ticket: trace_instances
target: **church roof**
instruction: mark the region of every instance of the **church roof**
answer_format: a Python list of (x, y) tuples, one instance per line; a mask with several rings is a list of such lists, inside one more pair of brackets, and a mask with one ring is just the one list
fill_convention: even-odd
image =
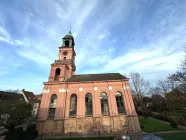
[(70, 30), (65, 36), (64, 38), (73, 38), (73, 36)]
[(103, 74), (92, 74), (76, 75), (72, 75), (72, 77), (67, 79), (66, 82), (78, 82), (83, 81), (81, 82), (86, 81), (99, 81), (110, 80), (114, 80), (129, 79), (119, 73), (105, 73)]

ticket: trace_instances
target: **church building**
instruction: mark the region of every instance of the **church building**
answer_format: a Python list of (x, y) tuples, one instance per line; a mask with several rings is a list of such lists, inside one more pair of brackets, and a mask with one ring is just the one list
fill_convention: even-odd
[(66, 36), (62, 39), (62, 44), (59, 48), (59, 52), (58, 59), (51, 64), (51, 68), (49, 77), (47, 82), (44, 82), (44, 87), (38, 116), (37, 121), (37, 129), (40, 134), (69, 134), (67, 133), (87, 135), (85, 134), (108, 133), (117, 133), (121, 134), (126, 133), (134, 133), (141, 132), (138, 117), (136, 113), (129, 85), (129, 79), (119, 73), (88, 74), (76, 75), (75, 73), (76, 69), (75, 60), (76, 54), (74, 49), (75, 45), (74, 39), (70, 30)]

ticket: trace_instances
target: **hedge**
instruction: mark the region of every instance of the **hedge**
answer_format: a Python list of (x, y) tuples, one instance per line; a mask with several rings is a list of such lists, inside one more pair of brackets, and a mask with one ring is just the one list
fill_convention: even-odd
[(176, 127), (177, 127), (178, 123), (180, 125), (186, 125), (186, 118), (182, 117), (174, 116), (168, 116), (164, 114), (156, 113), (158, 112), (145, 111), (143, 112), (139, 110), (137, 110), (137, 114), (142, 116), (145, 117), (151, 117), (164, 121), (170, 122), (170, 125)]

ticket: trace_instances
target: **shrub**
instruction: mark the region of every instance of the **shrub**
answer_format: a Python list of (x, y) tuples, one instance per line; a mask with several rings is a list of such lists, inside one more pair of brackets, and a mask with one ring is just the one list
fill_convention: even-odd
[(152, 116), (152, 112), (148, 110), (146, 111), (144, 111), (144, 117), (147, 117)]
[(173, 127), (177, 127), (178, 125), (178, 124), (174, 122), (170, 122), (170, 125)]
[(169, 118), (166, 116), (165, 115), (154, 112), (152, 113), (152, 117), (157, 119), (170, 122)]
[(1, 136), (7, 135), (8, 131), (7, 131), (0, 133), (0, 137)]
[(138, 110), (136, 111), (138, 115), (145, 117), (148, 117), (152, 115), (152, 112), (148, 110), (146, 110), (143, 112), (140, 110)]
[(141, 114), (143, 114), (141, 110), (136, 110), (137, 114), (141, 116), (143, 115)]
[(177, 127), (178, 126), (178, 122), (176, 118), (174, 117), (169, 117), (170, 121), (170, 125), (173, 127)]
[(22, 131), (24, 130), (20, 127), (18, 128), (14, 128), (16, 129), (12, 132), (8, 132), (6, 135), (5, 140), (35, 140), (38, 135), (38, 133), (35, 129), (35, 124), (28, 126), (26, 131)]
[(156, 112), (152, 112), (151, 114), (153, 118), (154, 118), (164, 121), (170, 122), (170, 125), (175, 126), (177, 125), (175, 124), (180, 125), (186, 125), (186, 119), (184, 117), (172, 116), (168, 116), (165, 114), (160, 114)]
[(180, 125), (186, 125), (186, 119), (183, 117), (176, 117), (177, 123)]
[(145, 126), (140, 126), (143, 131), (144, 127)]

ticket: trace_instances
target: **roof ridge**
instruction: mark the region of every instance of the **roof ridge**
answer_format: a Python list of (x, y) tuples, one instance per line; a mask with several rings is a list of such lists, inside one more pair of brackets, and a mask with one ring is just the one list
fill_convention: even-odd
[(73, 82), (77, 81), (75, 82), (86, 81), (94, 81), (109, 80), (114, 80), (129, 79), (123, 75), (119, 73), (99, 73), (97, 74), (85, 74), (77, 75), (73, 75), (69, 78), (64, 81), (67, 82)]
[(22, 92), (32, 93), (35, 94), (32, 92), (28, 91), (24, 91)]
[(119, 73), (93, 73), (91, 74), (84, 74), (72, 75), (74, 76), (87, 75), (93, 75), (106, 74), (121, 74)]

